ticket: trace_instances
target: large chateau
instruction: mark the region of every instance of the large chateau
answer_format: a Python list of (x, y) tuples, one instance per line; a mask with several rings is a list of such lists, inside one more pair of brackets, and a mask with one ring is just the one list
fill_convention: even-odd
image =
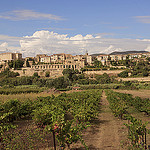
[(46, 72), (50, 72), (49, 73), (51, 77), (61, 76), (63, 70), (68, 68), (72, 69), (76, 69), (80, 70), (80, 69), (85, 67), (86, 66), (91, 66), (93, 65), (93, 61), (96, 59), (102, 63), (102, 65), (110, 65), (110, 61), (116, 61), (129, 59), (133, 59), (136, 61), (138, 61), (138, 59), (150, 57), (150, 52), (138, 53), (139, 52), (135, 53), (125, 54), (121, 54), (105, 55), (107, 54), (99, 55), (88, 55), (88, 53), (87, 53), (84, 55), (76, 55), (74, 56), (70, 54), (63, 54), (65, 53), (58, 54), (54, 54), (50, 56), (49, 56), (46, 54), (39, 54), (34, 57), (30, 57), (22, 58), (22, 54), (20, 53), (1, 53), (0, 56), (0, 64), (1, 68), (0, 69), (1, 71), (7, 68), (8, 67), (8, 62), (15, 60), (23, 60), (24, 62), (24, 68), (23, 66), (21, 70), (14, 70), (12, 71), (19, 72), (20, 76), (32, 76), (36, 71), (40, 76), (44, 76)]

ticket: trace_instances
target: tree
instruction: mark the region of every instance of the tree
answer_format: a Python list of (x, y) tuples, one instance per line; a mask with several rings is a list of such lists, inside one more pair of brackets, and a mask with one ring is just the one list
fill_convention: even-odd
[(120, 73), (119, 72), (118, 76), (124, 78), (128, 77), (128, 71), (124, 71)]
[(145, 58), (149, 61), (150, 61), (150, 57)]
[(29, 67), (30, 67), (29, 61), (27, 60), (26, 62), (26, 66)]
[(45, 73), (45, 77), (49, 77), (50, 76), (50, 72), (48, 71)]
[(69, 79), (71, 81), (76, 80), (77, 76), (76, 78), (75, 75), (76, 70), (68, 69), (64, 69), (62, 73), (63, 73), (65, 79)]
[(131, 86), (132, 84), (132, 82), (130, 81), (124, 81), (124, 85), (127, 87)]
[(39, 77), (38, 73), (36, 71), (33, 75), (33, 77)]
[(69, 84), (69, 82), (68, 81), (63, 78), (65, 77), (60, 77), (55, 79), (54, 78), (53, 83), (55, 88), (57, 89), (66, 88)]
[(117, 62), (115, 61), (111, 61), (111, 65), (113, 66), (117, 66)]
[(149, 72), (145, 70), (144, 69), (142, 73), (143, 77), (147, 77), (149, 74)]
[(100, 60), (99, 62), (96, 58), (94, 61), (94, 67), (97, 68), (101, 68), (103, 65), (102, 64)]
[(19, 69), (17, 68), (22, 68), (24, 63), (24, 61), (22, 60), (15, 60), (8, 63), (8, 64), (10, 68)]
[(62, 75), (69, 74), (70, 75), (74, 73), (74, 70), (70, 69), (64, 69), (62, 73), (64, 74)]
[(101, 84), (107, 84), (112, 82), (111, 79), (107, 73), (102, 74), (104, 75), (96, 75), (95, 77), (98, 83)]
[(10, 71), (7, 67), (7, 69), (3, 71), (0, 73), (0, 77), (8, 77), (6, 78), (10, 77), (14, 77), (19, 76), (19, 73), (17, 72)]
[(75, 74), (72, 75), (72, 80), (74, 81), (78, 80), (78, 76)]

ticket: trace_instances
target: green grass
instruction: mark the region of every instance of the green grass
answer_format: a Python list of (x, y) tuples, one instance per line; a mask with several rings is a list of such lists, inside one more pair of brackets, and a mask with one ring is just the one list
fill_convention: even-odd
[(15, 86), (15, 88), (18, 88), (16, 89), (21, 88), (19, 89), (26, 88), (40, 88), (36, 85), (22, 85), (18, 86)]

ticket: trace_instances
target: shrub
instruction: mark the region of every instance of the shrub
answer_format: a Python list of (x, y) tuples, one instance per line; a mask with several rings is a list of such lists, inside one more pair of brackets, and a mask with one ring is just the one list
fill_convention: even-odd
[(15, 99), (16, 100), (10, 100), (5, 103), (4, 102), (3, 108), (5, 113), (9, 113), (12, 112), (12, 113), (9, 117), (9, 121), (13, 121), (18, 119), (20, 116), (20, 108), (21, 104), (20, 101), (19, 101)]
[(33, 77), (39, 77), (38, 73), (36, 71), (33, 75)]
[(147, 77), (149, 75), (148, 71), (144, 70), (142, 73), (143, 78), (144, 77)]
[(118, 76), (124, 78), (128, 77), (128, 72), (126, 71), (124, 71), (120, 73), (119, 72)]
[(49, 77), (50, 76), (50, 72), (48, 71), (45, 73), (45, 77)]

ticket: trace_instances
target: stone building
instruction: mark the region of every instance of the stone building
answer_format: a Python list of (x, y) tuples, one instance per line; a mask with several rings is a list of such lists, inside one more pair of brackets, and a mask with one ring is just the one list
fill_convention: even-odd
[(107, 61), (109, 60), (109, 55), (99, 55), (96, 57), (98, 61), (104, 60)]
[(35, 58), (34, 58), (36, 63), (40, 62), (42, 60), (40, 59), (44, 57), (49, 55), (46, 54), (37, 54)]
[(39, 72), (41, 76), (42, 76), (46, 75), (43, 73), (49, 72), (50, 77), (56, 77), (64, 75), (62, 73), (64, 69), (77, 69), (79, 70), (84, 67), (84, 63), (83, 62), (73, 63), (67, 63), (67, 62), (63, 64), (49, 64), (33, 65), (31, 66), (31, 70), (35, 72)]
[(8, 52), (10, 53), (1, 53), (0, 56), (0, 67), (1, 65), (0, 71), (2, 71), (9, 67), (8, 62), (15, 60), (22, 60), (22, 54), (20, 53), (12, 53)]
[(44, 56), (43, 58), (42, 56), (40, 62), (47, 63), (51, 63), (51, 57), (49, 56)]
[(102, 65), (104, 65), (108, 64), (108, 62), (110, 58), (110, 56), (106, 54), (102, 54), (104, 55), (99, 55), (96, 57), (98, 61), (101, 61)]
[(22, 58), (22, 54), (20, 53), (1, 53), (0, 56), (0, 61), (6, 61), (6, 62), (14, 60), (21, 60)]
[(112, 61), (116, 61), (123, 60), (123, 58), (122, 54), (118, 55), (110, 55), (110, 60)]

